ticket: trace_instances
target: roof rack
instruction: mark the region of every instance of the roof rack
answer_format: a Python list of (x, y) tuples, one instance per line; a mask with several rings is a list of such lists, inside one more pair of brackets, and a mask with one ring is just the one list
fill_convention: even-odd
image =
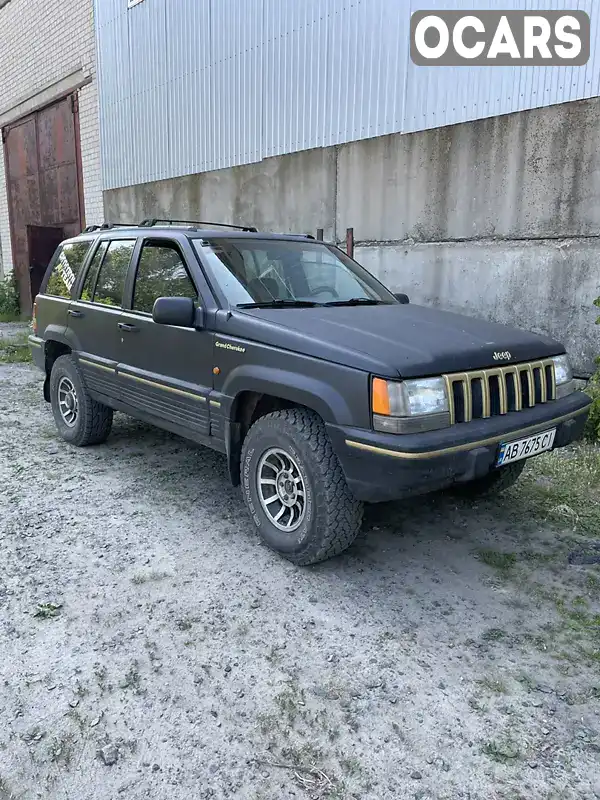
[(189, 225), (194, 227), (201, 226), (205, 226), (222, 227), (236, 229), (248, 232), (258, 232), (257, 228), (253, 226), (242, 226), (225, 223), (188, 220), (170, 219), (148, 218), (150, 219), (145, 219), (138, 225), (141, 227), (152, 227), (158, 224), (174, 225), (181, 224)]
[(93, 232), (99, 230), (106, 230), (111, 229), (117, 227), (135, 227), (135, 223), (104, 223), (100, 225), (91, 225), (86, 227), (82, 232), (87, 233)]

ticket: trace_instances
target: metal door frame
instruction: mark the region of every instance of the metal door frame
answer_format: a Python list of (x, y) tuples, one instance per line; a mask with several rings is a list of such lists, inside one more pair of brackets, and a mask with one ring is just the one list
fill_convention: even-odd
[[(27, 282), (27, 290), (29, 294), (26, 311), (30, 312), (34, 300), (31, 296), (31, 287), (28, 274), (20, 275), (17, 269), (17, 262), (15, 246), (15, 224), (13, 210), (13, 199), (11, 195), (7, 141), (9, 131), (22, 125), (37, 117), (43, 111), (61, 103), (70, 96), (73, 119), (75, 146), (75, 160), (77, 184), (78, 212), (81, 230), (85, 229), (85, 212), (84, 203), (79, 110), (78, 89), (67, 92), (22, 117), (7, 124), (0, 130), (2, 144), (5, 180), (8, 205), (9, 229), (11, 242), (12, 272), (16, 279), (19, 291), (19, 299), (22, 315), (24, 311), (23, 304), (23, 283)], [(38, 161), (37, 179), (38, 183), (38, 196), (40, 196), (39, 187), (39, 146), (38, 127), (36, 121), (35, 128), (36, 150)]]

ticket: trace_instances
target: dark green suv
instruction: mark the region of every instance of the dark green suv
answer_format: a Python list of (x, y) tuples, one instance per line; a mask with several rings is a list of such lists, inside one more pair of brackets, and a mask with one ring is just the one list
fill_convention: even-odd
[(423, 493), (457, 484), (477, 494), (504, 489), (516, 480), (527, 457), (568, 444), (581, 435), (590, 400), (575, 388), (567, 356), (559, 342), (497, 324), (410, 304), (406, 295), (395, 295), (341, 250), (306, 236), (276, 235), (214, 224), (148, 220), (137, 226), (96, 226), (59, 246), (35, 303), (35, 334), (30, 339), (34, 360), (45, 375), (44, 396), (51, 404), (60, 435), (75, 446), (98, 444), (108, 437), (116, 409), (224, 453), (233, 484), (241, 484), (244, 499), (260, 535), (268, 545), (296, 564), (310, 564), (340, 553), (353, 541), (360, 528), (363, 504)]

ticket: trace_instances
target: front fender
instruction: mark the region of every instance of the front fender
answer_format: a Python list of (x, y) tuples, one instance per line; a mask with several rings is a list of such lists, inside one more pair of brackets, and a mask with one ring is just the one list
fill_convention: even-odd
[(262, 365), (240, 365), (232, 370), (225, 381), (221, 390), (229, 402), (228, 411), (230, 415), (237, 396), (245, 390), (279, 397), (286, 400), (303, 405), (319, 414), (325, 422), (336, 422), (341, 425), (351, 424), (353, 417), (349, 404), (343, 394), (330, 383), (318, 378), (283, 369)]

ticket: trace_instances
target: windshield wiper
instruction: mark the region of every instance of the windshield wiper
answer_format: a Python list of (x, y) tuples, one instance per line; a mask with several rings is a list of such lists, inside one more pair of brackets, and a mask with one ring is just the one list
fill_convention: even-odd
[(386, 304), (385, 301), (363, 297), (356, 297), (345, 300), (340, 300), (330, 301), (323, 304), (325, 306), (343, 306), (366, 305), (371, 305)]
[(285, 299), (274, 299), (270, 301), (243, 303), (236, 304), (238, 308), (266, 308), (289, 307), (313, 307), (322, 306), (323, 304), (307, 300)]

